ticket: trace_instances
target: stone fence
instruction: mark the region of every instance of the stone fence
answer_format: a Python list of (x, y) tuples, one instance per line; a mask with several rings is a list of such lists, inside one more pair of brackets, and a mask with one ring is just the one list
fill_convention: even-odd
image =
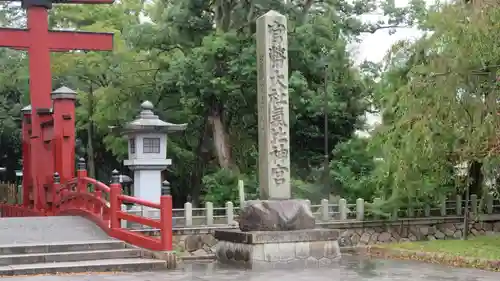
[[(324, 228), (338, 229), (340, 233), (339, 240), (340, 245), (346, 248), (379, 243), (444, 239), (457, 239), (463, 235), (463, 229), (464, 201), (459, 197), (455, 197), (453, 201), (443, 199), (437, 204), (403, 210), (395, 210), (390, 217), (378, 217), (369, 211), (370, 205), (361, 199), (357, 200), (355, 204), (349, 204), (342, 198), (335, 205), (325, 199), (319, 205), (311, 205), (311, 209), (317, 219), (317, 227)], [(232, 202), (228, 202), (224, 208), (215, 208), (211, 202), (207, 202), (203, 208), (193, 208), (191, 203), (186, 203), (183, 209), (174, 209), (174, 235), (173, 239), (174, 249), (187, 258), (213, 257), (216, 241), (213, 234), (216, 229), (238, 229), (237, 221), (239, 210)], [(471, 236), (500, 233), (500, 202), (492, 197), (488, 197), (481, 201), (473, 194), (470, 199), (470, 223), (469, 228)], [(133, 230), (151, 236), (159, 235), (155, 229), (140, 229), (130, 225), (126, 225)], [(156, 214), (150, 210), (128, 210), (128, 212), (154, 217)]]
[[(339, 229), (339, 246), (346, 248), (391, 242), (455, 239), (462, 237), (464, 227), (463, 217), (455, 216), (445, 217), (411, 218), (402, 218), (387, 220), (359, 221), (355, 220), (318, 222), (317, 227), (322, 228)], [(237, 226), (218, 225), (220, 226), (207, 226), (177, 227), (173, 229), (174, 236), (173, 241), (174, 248), (181, 256), (189, 258), (212, 257), (215, 252), (215, 245), (217, 241), (213, 235), (216, 229), (237, 229)], [(474, 217), (471, 221), (469, 227), (469, 235), (474, 236), (494, 234), (500, 234), (500, 214), (482, 214)], [(158, 235), (157, 231), (152, 229), (133, 230), (147, 235), (154, 236)]]
[[(192, 203), (186, 202), (183, 209), (173, 209), (173, 227), (215, 226), (232, 226), (237, 225), (238, 216), (240, 208), (235, 206), (232, 202), (227, 202), (224, 207), (214, 207), (213, 202), (206, 202), (204, 208), (193, 208)], [(315, 205), (311, 205), (311, 210), (319, 223), (356, 220), (357, 221), (378, 220), (383, 218), (374, 214), (369, 210), (372, 204), (379, 204), (380, 199), (375, 198), (373, 203), (368, 203), (361, 199), (357, 199), (355, 203), (350, 204), (344, 199), (340, 199), (335, 203), (330, 202), (326, 199), (321, 200), (320, 204)], [(432, 205), (430, 204), (416, 208), (398, 209), (393, 211), (390, 217), (382, 217), (386, 219), (394, 220), (400, 218), (419, 218), (457, 216), (462, 216), (464, 212), (465, 203), (459, 195), (451, 199), (443, 197), (438, 203)], [(481, 203), (476, 195), (471, 195), (470, 202), (470, 210), (472, 214), (477, 214), (481, 213), (490, 214), (500, 214), (500, 201), (491, 196), (487, 196)], [(159, 218), (158, 210), (144, 209), (137, 209), (125, 210), (128, 212), (137, 215), (154, 218)], [(138, 228), (132, 224), (127, 224), (128, 228)]]

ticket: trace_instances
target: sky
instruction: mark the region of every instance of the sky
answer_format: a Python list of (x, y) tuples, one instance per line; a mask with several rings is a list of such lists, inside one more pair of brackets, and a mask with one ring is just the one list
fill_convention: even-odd
[[(416, 28), (398, 28), (395, 34), (390, 35), (389, 30), (385, 29), (380, 30), (372, 34), (367, 34), (363, 36), (363, 39), (359, 45), (353, 46), (353, 53), (356, 63), (362, 62), (365, 60), (376, 62), (381, 62), (393, 44), (401, 40), (408, 39), (415, 39), (421, 37), (422, 33)], [(367, 124), (371, 129), (375, 125), (380, 122), (379, 116), (375, 114), (366, 114)], [(408, 0), (395, 0), (396, 6), (405, 6), (408, 4)], [(371, 21), (375, 21), (383, 17), (379, 16), (365, 16), (362, 18)], [(358, 132), (362, 135), (366, 135), (366, 133)], [(430, 3), (430, 0), (425, 0), (429, 3)]]
[[(381, 61), (387, 52), (393, 44), (400, 40), (405, 39), (418, 38), (423, 34), (415, 28), (398, 28), (396, 33), (392, 35), (389, 34), (389, 30), (385, 29), (380, 30), (372, 34), (365, 34), (363, 40), (357, 48), (355, 56), (356, 56), (356, 61), (362, 61), (365, 59), (377, 62)], [(374, 21), (384, 18), (381, 16), (371, 15), (367, 15), (362, 18), (369, 21)], [(395, 0), (396, 7), (403, 7), (408, 5), (409, 0)], [(429, 4), (435, 1), (430, 0), (425, 0)]]

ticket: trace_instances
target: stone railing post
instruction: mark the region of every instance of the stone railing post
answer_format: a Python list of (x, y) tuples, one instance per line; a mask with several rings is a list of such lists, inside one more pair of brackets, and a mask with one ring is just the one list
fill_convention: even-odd
[(193, 214), (192, 205), (190, 202), (186, 202), (184, 205), (184, 212), (185, 226), (189, 227), (193, 225)]
[(462, 200), (462, 196), (460, 195), (456, 195), (456, 215), (461, 217), (463, 208), (462, 203), (463, 205)]
[(364, 199), (360, 198), (359, 197), (356, 201), (356, 219), (359, 221), (363, 221), (364, 219)]
[[(373, 204), (376, 206), (381, 206), (382, 204), (381, 205), (382, 199), (380, 198), (374, 198), (373, 200)], [(376, 215), (373, 217), (376, 219), (380, 219), (380, 216)]]
[(245, 198), (244, 181), (242, 180), (238, 180), (238, 190), (239, 198), (240, 208), (242, 209), (244, 207), (245, 203)]
[(486, 203), (486, 208), (487, 214), (492, 214), (493, 212), (493, 206), (494, 198), (492, 194), (488, 193), (487, 192), (485, 200), (486, 199), (485, 205)]
[[(142, 217), (149, 218), (150, 218), (150, 208), (146, 206), (142, 206), (141, 204), (140, 208), (141, 212), (140, 212)], [(149, 227), (147, 226), (142, 226), (145, 227)]]
[(211, 202), (206, 202), (205, 205), (206, 223), (206, 225), (210, 226), (214, 224), (214, 216), (213, 203)]
[(308, 206), (310, 210), (311, 207), (311, 201), (309, 199), (305, 199), (305, 202)]
[(322, 199), (321, 202), (321, 220), (324, 221), (328, 221), (330, 217), (329, 214), (329, 201), (326, 199)]
[[(121, 228), (125, 229), (128, 228), (128, 221), (124, 220), (121, 220)], [(121, 211), (125, 213), (127, 213), (128, 210), (126, 205), (124, 204), (122, 204), (121, 207)]]
[(447, 198), (445, 195), (441, 195), (440, 198), (440, 212), (441, 216), (446, 216), (447, 214), (447, 206), (446, 202)]
[(472, 214), (477, 215), (478, 213), (478, 199), (476, 194), (472, 194), (470, 197), (470, 201), (471, 207), (470, 209)]
[(413, 218), (415, 215), (415, 211), (413, 207), (412, 202), (409, 202), (409, 204), (407, 210), (407, 215), (409, 218)]
[(426, 217), (430, 217), (431, 210), (431, 206), (429, 204), (425, 204), (424, 207), (424, 216)]
[(347, 213), (348, 211), (347, 206), (347, 202), (344, 198), (340, 198), (342, 199), (339, 199), (338, 204), (339, 208), (339, 212), (340, 220), (347, 220)]
[(226, 202), (226, 214), (227, 224), (231, 225), (234, 221), (234, 206), (232, 202), (231, 201), (227, 201), (229, 202)]
[(391, 215), (391, 219), (393, 220), (397, 220), (399, 216), (399, 208), (394, 208)]

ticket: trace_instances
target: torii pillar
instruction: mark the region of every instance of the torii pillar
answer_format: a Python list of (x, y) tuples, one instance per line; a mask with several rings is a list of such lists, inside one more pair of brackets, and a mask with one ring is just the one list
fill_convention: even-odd
[[(52, 159), (51, 163), (57, 163), (52, 152), (48, 146), (44, 145), (41, 125), (52, 122), (52, 102), (51, 98), (52, 84), (50, 57), (50, 52), (58, 51), (81, 50), (97, 51), (112, 50), (113, 46), (113, 35), (106, 33), (98, 33), (63, 31), (49, 31), (48, 16), (48, 10), (52, 8), (52, 3), (83, 4), (113, 3), (115, 0), (21, 0), (23, 6), (27, 11), (27, 29), (0, 28), (0, 47), (4, 47), (27, 51), (29, 58), (31, 117), (30, 154), (29, 163), (22, 163), (30, 166), (31, 176), (35, 209), (44, 209), (41, 192), (45, 193), (45, 187), (50, 186), (54, 169), (53, 165), (48, 165), (43, 159)], [(55, 130), (62, 130), (56, 126)], [(74, 137), (75, 131), (71, 133)]]

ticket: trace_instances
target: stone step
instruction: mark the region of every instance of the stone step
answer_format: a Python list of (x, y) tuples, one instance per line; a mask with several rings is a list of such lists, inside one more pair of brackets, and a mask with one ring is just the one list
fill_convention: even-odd
[(0, 245), (0, 255), (7, 255), (44, 253), (54, 253), (67, 252), (82, 251), (103, 250), (122, 249), (126, 247), (122, 241), (114, 240), (102, 240), (100, 241), (90, 241), (74, 242), (52, 243), (20, 244)]
[(93, 260), (86, 261), (64, 262), (44, 263), (24, 264), (4, 266), (0, 266), (0, 276), (26, 275), (45, 274), (70, 273), (95, 272), (128, 271), (146, 271), (166, 269), (166, 265), (165, 261), (152, 259), (136, 258), (127, 258), (125, 259), (115, 259)]
[(2, 218), (0, 221), (0, 245), (9, 244), (41, 244), (80, 241), (90, 241), (109, 240), (109, 236), (93, 222), (82, 217), (74, 216), (49, 216), (45, 217), (32, 217)]
[(149, 259), (153, 256), (143, 249), (136, 248), (121, 241), (112, 239), (94, 223), (84, 218), (75, 216), (71, 217), (4, 218), (0, 219), (0, 276), (72, 273), (118, 271), (147, 271), (167, 269), (167, 264), (164, 260)]
[(140, 258), (142, 255), (141, 251), (137, 249), (110, 249), (106, 250), (80, 251), (48, 253), (33, 253), (9, 255), (0, 255), (0, 266), (42, 263), (65, 262), (81, 261), (110, 259), (133, 258)]

